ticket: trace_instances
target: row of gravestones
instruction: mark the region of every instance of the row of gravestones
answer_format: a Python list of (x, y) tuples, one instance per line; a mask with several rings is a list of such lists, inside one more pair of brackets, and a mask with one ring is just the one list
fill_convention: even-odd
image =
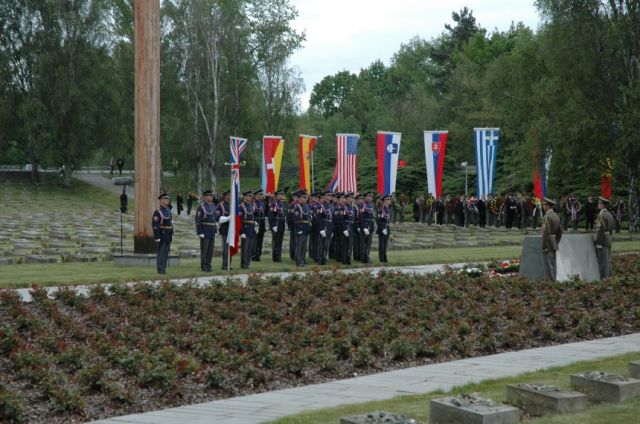
[[(604, 372), (596, 371), (570, 375), (571, 385), (578, 391), (571, 391), (544, 384), (519, 384), (507, 385), (506, 391), (508, 404), (503, 404), (474, 395), (463, 395), (430, 400), (429, 424), (514, 424), (520, 422), (521, 412), (533, 417), (549, 415), (577, 413), (585, 410), (590, 403), (620, 403), (640, 396), (640, 361), (629, 362), (629, 378)], [(340, 424), (417, 424), (416, 420), (386, 412), (374, 412), (368, 414), (341, 418)]]

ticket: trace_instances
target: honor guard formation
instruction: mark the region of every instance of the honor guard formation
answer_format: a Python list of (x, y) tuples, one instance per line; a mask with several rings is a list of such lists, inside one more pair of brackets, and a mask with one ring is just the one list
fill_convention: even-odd
[[(259, 190), (244, 192), (238, 209), (240, 249), (240, 266), (244, 269), (249, 268), (252, 261), (261, 261), (265, 231), (270, 231), (272, 239), (271, 254), (273, 262), (282, 262), (282, 246), (286, 231), (289, 237), (289, 255), (298, 267), (305, 267), (309, 259), (319, 265), (325, 265), (331, 260), (348, 265), (355, 261), (371, 263), (370, 254), (374, 233), (378, 235), (378, 258), (380, 262), (387, 262), (387, 251), (391, 229), (391, 196), (382, 196), (375, 201), (373, 193), (332, 192), (328, 191), (308, 193), (304, 190), (294, 191), (287, 203), (284, 191), (279, 190), (270, 195)], [(224, 192), (218, 200), (212, 190), (202, 192), (202, 202), (197, 207), (195, 215), (195, 231), (200, 240), (200, 269), (206, 272), (211, 272), (216, 235), (220, 235), (222, 270), (230, 269), (228, 235), (231, 216), (230, 191)], [(158, 273), (165, 275), (173, 232), (170, 195), (163, 193), (159, 197), (160, 205), (153, 215), (153, 229), (158, 246), (157, 265)]]

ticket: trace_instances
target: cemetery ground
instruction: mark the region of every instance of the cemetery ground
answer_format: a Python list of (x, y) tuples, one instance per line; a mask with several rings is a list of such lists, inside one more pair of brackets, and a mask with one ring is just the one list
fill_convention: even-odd
[[(542, 383), (570, 390), (569, 378), (571, 374), (595, 370), (604, 370), (621, 375), (626, 375), (629, 361), (637, 360), (640, 354), (636, 353), (604, 358), (593, 361), (583, 361), (564, 367), (557, 367), (538, 372), (527, 373), (516, 377), (485, 381), (456, 388), (447, 393), (440, 391), (417, 395), (401, 396), (387, 400), (346, 405), (335, 408), (308, 412), (290, 416), (272, 422), (269, 424), (314, 424), (339, 423), (340, 417), (365, 414), (375, 411), (390, 411), (419, 421), (425, 424), (429, 422), (429, 401), (451, 395), (478, 393), (481, 397), (504, 403), (506, 399), (506, 384), (531, 383), (538, 384)], [(525, 417), (528, 424), (588, 424), (637, 423), (640, 416), (640, 397), (620, 404), (603, 403), (590, 406), (587, 410), (581, 413), (540, 417)]]

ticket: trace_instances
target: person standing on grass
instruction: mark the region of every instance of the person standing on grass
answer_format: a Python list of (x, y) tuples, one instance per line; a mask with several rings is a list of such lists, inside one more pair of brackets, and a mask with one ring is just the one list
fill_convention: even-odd
[(382, 205), (379, 206), (377, 217), (377, 232), (379, 240), (378, 254), (380, 262), (387, 263), (387, 252), (390, 235), (390, 213), (391, 197), (387, 195), (382, 197)]
[(281, 254), (285, 228), (286, 214), (286, 206), (284, 203), (284, 198), (285, 198), (283, 190), (277, 190), (274, 194), (277, 199), (270, 204), (268, 217), (272, 235), (272, 256), (273, 262), (282, 262)]
[(118, 166), (119, 175), (122, 175), (123, 168), (124, 164), (124, 160), (122, 158), (118, 158), (117, 163), (116, 161), (117, 168)]
[(556, 282), (556, 254), (563, 232), (563, 228), (560, 219), (553, 209), (555, 202), (550, 199), (545, 197), (543, 200), (543, 207), (545, 214), (542, 223), (542, 248), (544, 263), (544, 274), (545, 278)]
[(370, 253), (375, 223), (373, 199), (373, 195), (370, 191), (365, 194), (365, 201), (358, 212), (358, 222), (361, 233), (360, 242), (360, 257), (362, 263), (370, 263)]
[(218, 230), (222, 240), (222, 270), (227, 270), (229, 255), (229, 248), (227, 236), (228, 236), (230, 215), (231, 210), (230, 207), (230, 190), (228, 190), (223, 193), (223, 200), (217, 206), (217, 216), (219, 217), (218, 224)]
[(615, 224), (613, 216), (608, 210), (609, 200), (603, 197), (599, 197), (598, 205), (599, 213), (596, 222), (596, 237), (595, 241), (601, 280), (611, 276), (611, 258), (612, 236)]
[(168, 262), (173, 233), (172, 214), (170, 204), (170, 196), (166, 193), (162, 193), (158, 198), (161, 206), (153, 213), (152, 227), (154, 232), (154, 236), (155, 240), (158, 245), (157, 256), (157, 270), (159, 274), (166, 274), (166, 267)]
[(198, 207), (195, 216), (196, 233), (200, 239), (200, 250), (201, 270), (207, 272), (212, 271), (211, 262), (213, 254), (215, 242), (215, 237), (217, 230), (217, 223), (218, 219), (216, 206), (213, 202), (213, 193), (210, 189), (203, 193), (203, 201)]
[(112, 156), (109, 162), (110, 174), (110, 176), (113, 176), (115, 168), (115, 160), (113, 156)]
[(179, 191), (176, 196), (177, 204), (177, 211), (178, 215), (180, 215), (184, 208), (184, 199), (181, 193)]
[(308, 239), (311, 228), (311, 220), (312, 218), (310, 206), (308, 204), (308, 195), (305, 189), (297, 191), (297, 195), (298, 201), (294, 208), (293, 214), (294, 232), (296, 233), (295, 240), (295, 256), (296, 266), (301, 267), (306, 266), (306, 256), (308, 244)]
[(263, 248), (264, 234), (266, 230), (266, 210), (264, 193), (262, 189), (258, 189), (254, 191), (254, 209), (256, 224), (256, 229), (257, 233), (253, 248), (252, 261), (260, 262)]
[(241, 268), (245, 269), (249, 268), (253, 253), (253, 248), (258, 230), (255, 218), (255, 209), (253, 199), (253, 191), (247, 191), (243, 193), (243, 202), (239, 208), (239, 213), (241, 224), (240, 230), (241, 248)]

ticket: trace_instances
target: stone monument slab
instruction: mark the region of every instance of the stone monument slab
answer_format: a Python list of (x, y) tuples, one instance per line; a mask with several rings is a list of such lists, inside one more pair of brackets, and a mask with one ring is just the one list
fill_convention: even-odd
[(629, 376), (633, 378), (640, 379), (640, 360), (638, 361), (633, 361), (629, 363)]
[(384, 411), (379, 411), (361, 415), (341, 417), (340, 424), (420, 424), (416, 420), (404, 417), (400, 415), (391, 413)]
[(513, 424), (518, 423), (520, 415), (520, 410), (512, 406), (501, 404), (497, 402), (481, 398), (475, 395), (464, 395), (430, 400), (430, 424)]
[(597, 371), (570, 375), (571, 385), (588, 395), (590, 400), (598, 402), (608, 402), (619, 403), (635, 397), (640, 396), (640, 381), (633, 378), (628, 378), (613, 374)]
[(540, 416), (552, 414), (562, 414), (579, 412), (587, 408), (588, 404), (588, 398), (585, 394), (573, 391), (566, 391), (553, 386), (542, 384), (513, 384), (507, 385), (507, 398), (511, 404), (515, 405), (528, 414), (534, 416)]

